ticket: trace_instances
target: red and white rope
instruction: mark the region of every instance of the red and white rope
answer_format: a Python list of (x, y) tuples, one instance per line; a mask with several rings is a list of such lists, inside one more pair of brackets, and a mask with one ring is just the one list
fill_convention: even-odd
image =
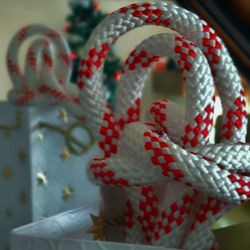
[[(43, 103), (42, 97), (59, 102), (76, 115), (85, 116), (93, 130), (103, 152), (103, 157), (93, 159), (89, 169), (93, 180), (99, 185), (123, 187), (127, 194), (126, 208), (124, 208), (126, 242), (143, 243), (172, 247), (182, 247), (186, 249), (210, 249), (214, 241), (210, 228), (211, 224), (233, 206), (249, 199), (250, 193), (249, 171), (250, 167), (249, 145), (245, 143), (247, 121), (244, 94), (236, 69), (222, 41), (206, 23), (194, 14), (177, 6), (158, 2), (134, 4), (123, 8), (113, 13), (98, 26), (87, 43), (83, 53), (78, 82), (79, 94), (71, 85), (64, 86), (60, 82), (68, 83), (60, 72), (61, 81), (53, 73), (53, 64), (49, 58), (53, 51), (47, 46), (44, 50), (48, 56), (43, 56), (43, 70), (35, 84), (28, 84), (17, 63), (17, 54), (20, 44), (29, 36), (38, 32), (36, 28), (26, 27), (19, 32), (11, 43), (7, 58), (7, 64), (16, 88), (10, 94), (10, 99), (17, 101), (20, 93), (24, 103)], [(147, 115), (148, 123), (139, 122), (140, 104), (141, 95), (147, 73), (160, 56), (172, 57), (179, 65), (185, 82), (187, 94), (185, 115), (171, 102), (164, 100), (153, 103)], [(110, 45), (122, 35), (130, 30), (145, 25), (160, 25), (177, 31), (180, 35), (171, 35), (163, 34), (152, 37), (142, 42), (129, 56), (125, 63), (122, 76), (117, 89), (117, 99), (114, 113), (108, 107), (102, 82), (102, 70), (105, 57)], [(209, 145), (209, 136), (212, 126), (214, 102), (214, 81), (222, 101), (223, 111), (222, 144)], [(36, 69), (35, 54), (42, 50), (38, 48), (28, 52), (29, 71)], [(58, 42), (59, 34), (44, 27), (42, 33)], [(60, 54), (64, 62), (68, 62), (66, 54), (61, 48)], [(108, 189), (103, 189), (103, 193), (108, 195)], [(118, 200), (116, 205), (125, 203)], [(117, 187), (117, 194), (122, 191)], [(104, 194), (104, 210), (106, 201)], [(33, 46), (38, 46), (36, 41)]]
[[(9, 92), (9, 100), (18, 104), (39, 104), (48, 105), (48, 103), (54, 104), (55, 102), (67, 106), (70, 110), (74, 110), (74, 114), (80, 116), (81, 114), (79, 107), (79, 99), (77, 89), (72, 84), (68, 84), (70, 79), (72, 61), (71, 61), (70, 50), (66, 41), (59, 32), (46, 26), (37, 24), (26, 26), (17, 32), (10, 43), (7, 54), (7, 66), (10, 77), (15, 87)], [(23, 73), (18, 63), (18, 54), (21, 46), (25, 40), (36, 35), (44, 36), (33, 41), (27, 51), (26, 58), (25, 72)], [(69, 90), (68, 85), (74, 90)], [(56, 57), (56, 52), (58, 56)]]
[[(190, 239), (197, 233), (195, 249), (209, 248), (213, 240), (211, 233), (207, 234), (208, 228), (212, 221), (225, 212), (224, 208), (225, 204), (206, 196), (211, 195), (222, 200), (236, 204), (247, 199), (249, 195), (249, 180), (246, 175), (242, 176), (236, 169), (246, 163), (244, 171), (249, 168), (249, 156), (245, 153), (249, 149), (249, 145), (233, 145), (238, 142), (244, 142), (246, 133), (246, 113), (244, 95), (236, 69), (223, 43), (214, 31), (194, 14), (176, 6), (165, 3), (147, 3), (143, 4), (133, 4), (115, 12), (96, 29), (86, 46), (79, 75), (78, 85), (81, 90), (81, 97), (86, 101), (81, 103), (82, 108), (89, 111), (87, 118), (95, 130), (100, 146), (104, 152), (105, 158), (93, 160), (90, 169), (96, 182), (102, 185), (114, 185), (127, 187), (134, 184), (147, 185), (161, 181), (181, 181), (196, 188), (207, 195), (202, 195), (191, 189), (186, 196), (182, 194), (168, 206), (154, 214), (145, 210), (155, 211), (154, 206), (160, 203), (157, 197), (153, 203), (151, 198), (158, 194), (151, 185), (136, 191), (128, 191), (129, 197), (126, 211), (127, 217), (127, 235), (136, 235), (138, 242), (148, 242), (162, 245), (173, 244), (172, 247), (185, 244), (190, 250), (195, 242)], [(175, 30), (192, 42), (187, 41), (179, 35), (176, 39), (175, 55), (186, 80), (187, 89), (192, 89), (187, 96), (187, 107), (185, 115), (185, 123), (181, 138), (175, 142), (181, 142), (186, 150), (169, 140), (171, 133), (167, 137), (165, 132), (169, 128), (164, 125), (164, 102), (155, 103), (151, 108), (151, 112), (154, 116), (154, 128), (147, 128), (148, 125), (131, 125), (130, 132), (122, 132), (126, 124), (138, 121), (139, 113), (141, 92), (146, 74), (144, 68), (148, 68), (156, 60), (158, 55), (153, 54), (147, 55), (149, 47), (143, 52), (135, 50), (125, 63), (124, 74), (119, 84), (117, 92), (117, 101), (114, 115), (107, 107), (100, 76), (106, 52), (111, 44), (121, 35), (134, 28), (148, 24), (161, 25)], [(204, 73), (203, 68), (198, 70), (200, 63), (205, 67), (206, 63), (189, 61), (194, 55), (193, 51), (195, 47), (200, 48), (209, 64), (222, 100), (223, 110), (223, 124), (222, 141), (230, 144), (225, 147), (232, 149), (229, 154), (235, 154), (235, 147), (240, 147), (242, 154), (241, 163), (235, 162), (229, 157), (225, 162), (230, 162), (233, 167), (227, 170), (223, 163), (218, 163), (213, 159), (208, 159), (199, 152), (192, 152), (193, 147), (199, 149), (199, 144), (206, 144), (212, 124), (214, 102), (210, 85), (206, 84), (207, 79), (211, 77), (208, 71)], [(197, 214), (193, 221), (190, 215), (190, 225), (183, 223), (183, 217), (174, 217), (176, 211), (190, 214), (190, 205), (204, 207), (203, 221)], [(193, 230), (190, 237), (185, 240), (182, 233), (177, 241), (172, 232), (174, 228), (192, 226)], [(150, 201), (146, 209), (142, 207), (138, 212), (140, 200), (145, 202), (145, 199)], [(150, 146), (148, 150), (143, 149), (143, 137)], [(165, 159), (159, 158), (167, 153), (165, 171), (162, 163)], [(223, 151), (224, 145), (218, 145), (216, 150)], [(157, 155), (163, 148), (166, 152), (161, 155)], [(214, 151), (216, 158), (221, 155), (218, 151)], [(202, 89), (200, 93), (196, 92), (198, 88)], [(204, 146), (206, 152), (210, 146)], [(210, 99), (205, 96), (210, 92)], [(142, 232), (140, 238), (138, 228)], [(191, 80), (188, 86), (188, 76)], [(200, 81), (195, 81), (196, 76)], [(165, 224), (161, 223), (165, 218)], [(118, 144), (120, 137), (122, 141)], [(141, 218), (138, 223), (137, 218)], [(139, 127), (137, 131), (135, 126)]]

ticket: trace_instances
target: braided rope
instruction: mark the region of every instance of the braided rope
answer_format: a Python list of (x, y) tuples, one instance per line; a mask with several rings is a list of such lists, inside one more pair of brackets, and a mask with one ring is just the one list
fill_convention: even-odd
[[(185, 37), (195, 43), (203, 52), (206, 56), (214, 74), (221, 98), (228, 100), (222, 103), (225, 115), (223, 122), (223, 138), (228, 141), (234, 134), (233, 141), (243, 141), (246, 134), (246, 128), (245, 130), (246, 120), (245, 105), (239, 77), (236, 73), (236, 69), (225, 47), (217, 35), (205, 22), (200, 20), (196, 15), (176, 6), (165, 3), (153, 3), (151, 4), (134, 4), (120, 9), (104, 20), (100, 26), (94, 32), (86, 45), (81, 68), (79, 72), (79, 87), (82, 88), (81, 94), (88, 100), (95, 100), (95, 102), (86, 101), (82, 104), (85, 109), (87, 106), (90, 111), (95, 109), (99, 116), (99, 120), (90, 113), (89, 117), (93, 122), (93, 126), (97, 127), (101, 121), (106, 110), (106, 103), (103, 99), (103, 89), (100, 81), (96, 82), (92, 90), (92, 81), (100, 79), (99, 75), (103, 64), (103, 59), (110, 43), (114, 42), (118, 37), (130, 30), (143, 25), (152, 24), (164, 26), (179, 32)], [(228, 82), (234, 82), (233, 86), (229, 86)], [(239, 108), (238, 116), (235, 113)], [(241, 121), (236, 123), (236, 118)], [(118, 100), (117, 107), (120, 101)]]
[[(236, 70), (226, 49), (221, 41), (212, 29), (203, 21), (193, 14), (178, 7), (156, 2), (155, 4), (135, 4), (122, 8), (104, 21), (96, 30), (93, 34), (86, 47), (85, 54), (79, 76), (79, 86), (82, 90), (80, 94), (86, 98), (86, 102), (82, 103), (82, 107), (91, 110), (89, 117), (94, 128), (101, 133), (96, 135), (99, 139), (101, 148), (103, 149), (107, 158), (117, 152), (117, 140), (120, 138), (119, 125), (122, 131), (125, 124), (138, 120), (140, 99), (136, 97), (140, 96), (141, 86), (144, 80), (136, 76), (129, 78), (130, 86), (126, 88), (118, 88), (116, 110), (115, 116), (105, 107), (106, 103), (103, 98), (103, 93), (101, 82), (95, 82), (95, 87), (92, 92), (91, 87), (92, 79), (99, 80), (99, 72), (102, 67), (102, 61), (109, 44), (114, 41), (121, 35), (133, 28), (147, 24), (153, 24), (165, 26), (176, 30), (200, 47), (202, 51), (207, 58), (223, 101), (224, 117), (224, 121), (222, 137), (223, 141), (243, 142), (246, 134), (246, 113), (243, 92)], [(187, 148), (195, 146), (202, 142), (199, 125), (194, 131), (189, 123), (185, 128), (186, 133), (190, 133), (181, 138), (184, 146)], [(115, 178), (112, 171), (105, 164), (101, 163), (101, 167), (100, 175), (104, 176), (103, 180), (103, 184), (128, 185), (128, 181), (123, 178)], [(207, 117), (202, 114), (196, 118), (196, 123), (203, 123), (203, 128), (211, 126), (213, 104), (206, 107)], [(202, 136), (206, 137), (210, 132), (205, 130)], [(92, 63), (94, 57), (98, 58), (95, 65)], [(130, 66), (130, 71), (134, 70), (134, 66)], [(182, 67), (181, 62), (179, 62), (181, 69)], [(201, 83), (205, 80), (201, 78)], [(193, 101), (188, 104), (193, 105)], [(114, 118), (118, 116), (118, 121)], [(194, 136), (195, 132), (199, 135)], [(91, 105), (97, 105), (92, 108)], [(87, 101), (94, 100), (95, 102)]]
[[(55, 30), (43, 25), (36, 24), (26, 26), (16, 33), (10, 43), (7, 54), (7, 66), (10, 77), (15, 87), (9, 92), (9, 100), (18, 104), (43, 104), (47, 105), (49, 103), (54, 104), (56, 98), (56, 102), (66, 106), (76, 115), (81, 115), (82, 113), (79, 107), (79, 99), (77, 91), (72, 84), (68, 84), (71, 72), (71, 62), (70, 51), (67, 43), (60, 33)], [(25, 72), (23, 74), (18, 63), (18, 53), (21, 46), (25, 40), (35, 35), (40, 35), (45, 37), (33, 41), (27, 51), (26, 58)], [(55, 45), (58, 56), (58, 61), (55, 60), (55, 50), (51, 43)], [(69, 90), (69, 85), (74, 90)]]
[[(60, 102), (74, 114), (86, 117), (104, 153), (104, 158), (95, 158), (90, 165), (90, 171), (95, 182), (100, 185), (113, 185), (125, 188), (128, 198), (125, 211), (126, 242), (145, 243), (174, 247), (182, 246), (186, 249), (209, 249), (214, 240), (210, 228), (210, 224), (230, 208), (225, 202), (235, 205), (250, 198), (249, 169), (249, 145), (235, 143), (244, 142), (247, 122), (244, 95), (236, 69), (223, 43), (214, 31), (194, 14), (176, 6), (158, 2), (152, 3), (133, 4), (122, 8), (105, 19), (94, 31), (85, 48), (79, 72), (78, 86), (80, 90), (80, 94), (69, 86), (62, 87), (51, 73), (53, 66), (48, 56), (43, 56), (44, 73), (40, 75), (44, 83), (38, 83), (38, 93), (33, 91), (26, 82), (16, 62), (16, 55), (20, 44), (30, 35), (38, 32), (29, 27), (24, 28), (15, 37), (10, 46), (7, 61), (12, 80), (16, 83), (15, 90), (10, 93), (10, 98), (16, 100), (19, 94), (25, 92), (24, 103), (41, 102), (38, 95), (44, 94), (44, 99), (49, 95)], [(172, 103), (165, 100), (153, 103), (147, 115), (149, 123), (139, 123), (140, 99), (146, 75), (158, 57), (167, 55), (174, 58), (180, 66), (186, 86), (187, 92), (186, 108), (184, 117)], [(117, 92), (117, 98), (114, 114), (108, 107), (101, 79), (102, 70), (105, 57), (111, 43), (115, 42), (118, 37), (130, 30), (140, 26), (149, 24), (159, 25), (173, 29), (182, 34), (177, 36), (163, 35), (152, 37), (141, 44), (131, 53), (125, 64)], [(223, 111), (222, 144), (215, 145), (207, 145), (210, 132), (212, 127), (214, 100), (213, 76), (222, 100)], [(34, 53), (27, 53), (31, 68), (35, 66), (34, 54), (39, 53), (37, 48)], [(58, 39), (58, 33), (47, 29), (44, 33), (53, 39)], [(46, 52), (50, 57), (53, 51), (46, 46)], [(61, 59), (68, 58), (63, 51)], [(183, 233), (190, 232), (186, 238)], [(141, 185), (141, 187), (134, 187), (130, 185)], [(172, 119), (178, 114), (178, 118)]]
[[(124, 69), (124, 80), (122, 76), (120, 83), (126, 91), (131, 87), (131, 79), (135, 76), (139, 79), (143, 79), (143, 76), (145, 76), (153, 64), (154, 60), (158, 58), (157, 55), (173, 57), (177, 62), (181, 56), (180, 57), (180, 52), (175, 52), (176, 48), (179, 48), (180, 44), (184, 43), (186, 47), (182, 50), (189, 49), (188, 52), (192, 55), (189, 60), (193, 65), (195, 61), (200, 66), (196, 70), (203, 73), (199, 75), (192, 71), (192, 67), (190, 75), (187, 74), (186, 69), (182, 72), (186, 77), (186, 83), (188, 95), (186, 96), (195, 97), (196, 102), (193, 103), (194, 109), (187, 116), (188, 123), (193, 124), (196, 128), (195, 117), (209, 105), (213, 98), (213, 85), (211, 76), (206, 78), (203, 84), (199, 84), (202, 78), (210, 74), (210, 70), (206, 62), (206, 60), (200, 51), (196, 49), (196, 46), (192, 44), (189, 47), (189, 42), (184, 40), (180, 37), (175, 37), (171, 35), (163, 35), (165, 34), (152, 37), (145, 41), (135, 50), (131, 53), (129, 59), (126, 61)], [(122, 125), (126, 122), (130, 122), (129, 120), (132, 115), (136, 115), (136, 113), (132, 114), (129, 107), (131, 102), (138, 100), (140, 98), (143, 85), (143, 82), (140, 87), (136, 81), (133, 87), (133, 97), (130, 96), (128, 102), (124, 101), (121, 107), (126, 106), (124, 110), (128, 109), (130, 111), (121, 116), (119, 111), (121, 110), (117, 107), (118, 115), (119, 124)], [(157, 105), (163, 109), (167, 107), (165, 102), (161, 102), (154, 105), (154, 106), (151, 110), (152, 113), (157, 113)], [(207, 136), (211, 128), (211, 124), (204, 129), (209, 131), (203, 134), (206, 136), (199, 137), (199, 141), (205, 142), (208, 138)], [(207, 84), (208, 90), (204, 98), (203, 104), (200, 103), (201, 92)], [(138, 138), (132, 136), (126, 141), (133, 145), (137, 143), (134, 138)], [(126, 100), (127, 96), (119, 95), (122, 92), (118, 92), (117, 95), (118, 100), (124, 99)], [(166, 122), (161, 115), (165, 116), (164, 111), (159, 117), (162, 122), (161, 127)], [(177, 232), (173, 229), (172, 231), (175, 236), (175, 239), (179, 238)], [(138, 149), (135, 152), (143, 152), (144, 148)], [(136, 206), (137, 213), (140, 213), (139, 206)], [(151, 48), (150, 54), (147, 53), (147, 48)], [(140, 172), (139, 179), (144, 175), (144, 173)], [(192, 102), (191, 98), (188, 98), (187, 102)], [(132, 119), (137, 120), (139, 116), (136, 116)], [(182, 134), (184, 134), (184, 127), (182, 127)], [(185, 213), (185, 217), (189, 216), (189, 213)], [(165, 47), (167, 43), (170, 47)], [(124, 140), (127, 135), (123, 135)], [(190, 78), (191, 74), (195, 77)], [(119, 120), (120, 116), (124, 118)], [(179, 140), (180, 138), (180, 134), (178, 134)], [(134, 232), (139, 230), (133, 230)], [(139, 91), (138, 87), (141, 88)]]

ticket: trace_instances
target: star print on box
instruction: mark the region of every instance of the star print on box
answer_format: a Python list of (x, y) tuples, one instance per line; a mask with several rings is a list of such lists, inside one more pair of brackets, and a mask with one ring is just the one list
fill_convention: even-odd
[(12, 177), (12, 172), (11, 168), (7, 167), (4, 171), (4, 175), (6, 179), (10, 180)]
[(37, 135), (37, 139), (41, 141), (43, 141), (43, 134), (42, 133), (38, 133)]
[(68, 114), (66, 110), (65, 109), (61, 109), (59, 114), (59, 118), (65, 122), (69, 121), (68, 120)]
[(66, 200), (68, 200), (72, 197), (73, 193), (73, 189), (69, 187), (65, 187), (63, 190), (63, 198)]
[[(44, 215), (49, 216), (56, 214), (68, 209), (73, 209), (95, 201), (99, 196), (98, 188), (89, 181), (86, 175), (86, 169), (91, 158), (98, 154), (98, 146), (91, 141), (90, 132), (86, 130), (84, 126), (79, 126), (79, 121), (72, 117), (63, 109), (59, 107), (47, 108), (23, 107), (16, 106), (6, 102), (0, 102), (0, 194), (1, 198), (0, 207), (0, 250), (5, 250), (9, 243), (9, 231), (16, 227), (26, 224), (32, 221), (40, 220)], [(86, 145), (87, 150), (83, 151), (81, 145)], [(73, 149), (80, 154), (76, 156)]]
[(70, 154), (67, 148), (65, 147), (64, 147), (61, 152), (61, 158), (64, 160), (68, 160), (70, 158)]
[(37, 175), (37, 182), (41, 185), (45, 185), (47, 182), (47, 178), (45, 173), (41, 172), (40, 171)]

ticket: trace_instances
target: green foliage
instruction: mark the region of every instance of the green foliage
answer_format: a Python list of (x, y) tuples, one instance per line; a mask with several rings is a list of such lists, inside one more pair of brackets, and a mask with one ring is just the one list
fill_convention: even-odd
[[(70, 0), (69, 5), (72, 12), (66, 17), (67, 25), (66, 30), (68, 34), (68, 42), (72, 52), (75, 53), (76, 57), (73, 62), (73, 69), (71, 81), (74, 83), (77, 83), (77, 78), (78, 70), (80, 65), (81, 55), (83, 49), (93, 30), (107, 15), (101, 12), (98, 7), (98, 3), (91, 0)], [(114, 77), (115, 73), (120, 71), (122, 66), (119, 58), (115, 54), (113, 46), (107, 56), (104, 66), (104, 84), (107, 94), (108, 100), (112, 108), (115, 98), (115, 94), (116, 86), (117, 82)]]

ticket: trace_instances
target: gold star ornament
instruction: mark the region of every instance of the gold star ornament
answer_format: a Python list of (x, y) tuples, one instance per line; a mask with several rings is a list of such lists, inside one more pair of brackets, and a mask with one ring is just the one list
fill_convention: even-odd
[(92, 214), (90, 214), (91, 219), (93, 223), (93, 226), (86, 231), (86, 233), (90, 233), (93, 234), (93, 239), (96, 240), (101, 240), (101, 241), (105, 240), (105, 235), (104, 230), (105, 220), (103, 215), (103, 211), (101, 208), (99, 215), (100, 216), (96, 216)]
[(10, 167), (6, 167), (8, 168), (5, 168), (4, 173), (5, 178), (9, 180), (11, 179), (13, 174), (12, 175), (12, 171)]
[(66, 161), (67, 160), (70, 158), (70, 153), (68, 149), (66, 148), (68, 147), (64, 147), (61, 152), (61, 158)]
[(37, 136), (37, 140), (42, 141), (43, 141), (44, 138), (42, 133), (38, 133)]
[(46, 185), (47, 183), (47, 178), (45, 173), (43, 172), (38, 172), (37, 175), (37, 180), (38, 184), (42, 185)]
[(93, 234), (93, 239), (96, 240), (101, 240), (101, 241), (105, 240), (105, 230), (112, 229), (114, 229), (123, 225), (124, 225), (124, 216), (120, 215), (111, 217), (105, 217), (103, 214), (103, 210), (101, 209), (98, 216), (96, 216), (92, 214), (90, 214), (91, 219), (94, 225), (85, 232)]
[(69, 187), (65, 187), (63, 190), (63, 196), (64, 200), (68, 200), (72, 197), (73, 193), (73, 189)]
[(65, 109), (61, 109), (59, 113), (59, 118), (65, 122), (69, 121), (68, 120), (68, 114), (66, 110)]

